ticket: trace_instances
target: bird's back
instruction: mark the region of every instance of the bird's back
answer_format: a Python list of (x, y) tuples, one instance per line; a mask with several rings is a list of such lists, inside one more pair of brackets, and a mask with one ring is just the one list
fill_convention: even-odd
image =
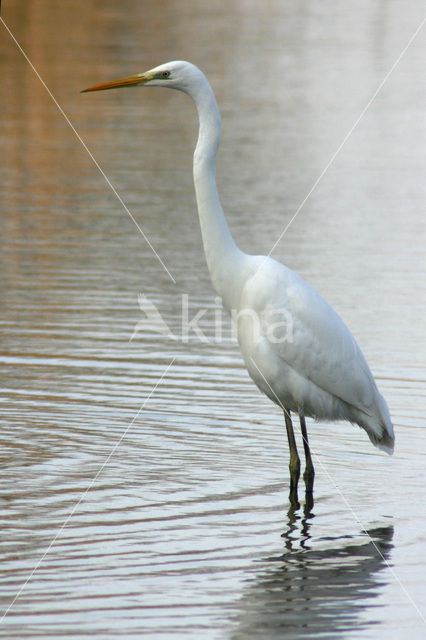
[[(319, 419), (348, 420), (364, 428), (374, 444), (390, 452), (393, 447), (393, 430), (386, 403), (379, 392), (367, 363), (354, 338), (339, 316), (325, 300), (297, 274), (273, 259), (260, 256), (248, 256), (247, 275), (241, 294), (239, 311), (241, 320), (238, 327), (240, 345), (250, 374), (258, 386), (273, 400), (291, 410)], [(258, 319), (258, 331), (253, 331), (253, 320), (247, 310), (251, 310)]]

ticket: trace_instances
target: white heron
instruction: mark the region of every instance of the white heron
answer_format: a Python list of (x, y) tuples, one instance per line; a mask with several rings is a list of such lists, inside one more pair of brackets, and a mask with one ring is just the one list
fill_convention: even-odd
[(305, 415), (318, 420), (346, 420), (363, 428), (374, 445), (391, 454), (394, 446), (394, 433), (387, 405), (379, 392), (365, 359), (353, 336), (338, 315), (325, 300), (298, 275), (271, 257), (245, 254), (235, 243), (228, 228), (217, 190), (215, 174), (216, 156), (221, 137), (221, 119), (213, 91), (205, 75), (193, 64), (183, 61), (172, 61), (145, 72), (90, 87), (83, 92), (134, 86), (156, 86), (184, 91), (194, 100), (199, 115), (199, 133), (193, 161), (193, 176), (205, 255), (212, 282), (226, 309), (237, 313), (239, 318), (237, 332), (240, 347), (249, 374), (261, 391), (283, 409), (290, 451), (290, 497), (297, 502), (297, 488), (300, 472), (300, 463), (291, 418), (291, 411), (299, 415), (306, 461), (305, 480), (307, 495), (312, 495), (314, 472), (306, 428)]

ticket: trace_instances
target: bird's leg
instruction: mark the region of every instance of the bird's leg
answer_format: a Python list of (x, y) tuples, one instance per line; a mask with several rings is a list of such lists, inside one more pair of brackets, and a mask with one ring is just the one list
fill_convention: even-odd
[(314, 467), (312, 461), (308, 439), (305, 418), (302, 412), (299, 415), (302, 434), (306, 463), (304, 474), (304, 479), (307, 493), (312, 494), (315, 474)]
[(297, 492), (299, 476), (300, 476), (300, 461), (297, 449), (290, 413), (286, 408), (284, 411), (286, 427), (288, 439), (290, 455), (290, 461), (289, 465), (290, 475), (290, 500), (292, 504), (299, 506)]

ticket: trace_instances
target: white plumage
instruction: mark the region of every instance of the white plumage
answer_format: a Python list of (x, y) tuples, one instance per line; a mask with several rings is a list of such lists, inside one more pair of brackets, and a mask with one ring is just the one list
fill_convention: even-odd
[(305, 477), (307, 491), (312, 492), (314, 471), (310, 454), (304, 416), (325, 420), (347, 420), (364, 428), (373, 444), (389, 453), (393, 451), (394, 435), (387, 405), (377, 388), (370, 370), (355, 340), (341, 319), (322, 297), (295, 273), (270, 257), (246, 255), (237, 247), (228, 229), (217, 191), (215, 176), (215, 162), (221, 134), (221, 121), (213, 91), (204, 74), (193, 64), (182, 61), (172, 61), (144, 73), (95, 86), (85, 91), (92, 91), (127, 86), (160, 86), (184, 91), (194, 100), (199, 116), (199, 134), (194, 156), (194, 182), (205, 254), (212, 282), (227, 309), (238, 316), (238, 339), (248, 372), (260, 390), (284, 410), (290, 448), (291, 498), (296, 501), (300, 466), (290, 416), (291, 411), (299, 414), (307, 463)]
[(261, 319), (266, 309), (273, 318), (272, 309), (277, 310), (276, 317), (286, 320), (282, 330), (286, 339), (274, 341), (274, 337), (279, 338), (279, 326), (268, 338), (268, 323), (260, 322), (261, 330), (257, 340), (252, 339), (252, 319), (242, 315), (243, 321), (238, 332), (240, 345), (249, 373), (261, 390), (275, 402), (291, 411), (322, 420), (347, 420), (363, 427), (374, 444), (388, 453), (393, 451), (393, 430), (387, 406), (379, 392), (364, 357), (355, 340), (339, 316), (321, 296), (296, 274), (271, 258), (259, 256), (249, 256), (247, 271), (252, 269), (253, 275), (248, 277), (243, 287), (240, 304), (242, 309), (252, 308)]

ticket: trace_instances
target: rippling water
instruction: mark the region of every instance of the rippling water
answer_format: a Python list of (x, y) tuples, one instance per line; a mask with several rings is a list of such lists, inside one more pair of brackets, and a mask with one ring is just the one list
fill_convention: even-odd
[[(1, 279), (1, 447), (0, 638), (225, 638), (327, 638), (386, 639), (426, 636), (425, 533), (425, 365), (426, 127), (424, 66), (426, 27), (420, 31), (273, 253), (301, 274), (335, 306), (355, 334), (388, 401), (396, 430), (396, 453), (391, 459), (374, 449), (361, 431), (348, 425), (308, 424), (316, 469), (315, 507), (292, 510), (288, 503), (288, 456), (282, 415), (252, 385), (212, 289), (203, 257), (192, 186), (191, 157), (196, 131), (195, 111), (186, 96), (159, 90), (80, 95), (79, 90), (96, 82), (143, 70), (172, 58), (191, 59), (210, 76), (223, 115), (223, 144), (218, 164), (218, 181), (232, 231), (243, 249), (267, 254), (425, 16), (421, 1), (325, 3), (232, 2), (150, 1), (63, 3), (40, 0), (3, 7), (4, 19), (166, 265), (169, 277), (1, 23), (2, 95), (2, 199), (0, 251)], [(175, 339), (149, 329), (140, 306), (140, 294), (159, 310)], [(199, 325), (204, 337), (182, 334), (182, 306), (188, 301), (188, 318), (205, 309)]]

